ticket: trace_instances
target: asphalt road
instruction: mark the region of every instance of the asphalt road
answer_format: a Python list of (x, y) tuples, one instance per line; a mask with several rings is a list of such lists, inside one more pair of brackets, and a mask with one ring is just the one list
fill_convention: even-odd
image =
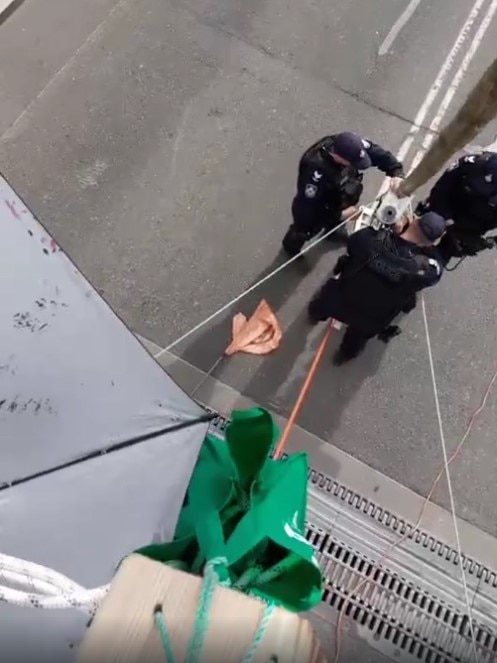
[[(396, 151), (406, 144), (411, 126), (469, 14), (473, 2), (452, 0), (450, 15), (444, 3), (423, 0), (385, 54), (379, 54), (386, 37), (408, 4), (407, 0), (362, 1), (216, 0), (85, 0), (84, 6), (62, 0), (27, 1), (0, 27), (0, 163), (2, 171), (88, 277), (134, 330), (164, 347), (280, 263), (279, 242), (287, 226), (300, 152), (321, 135), (345, 128), (359, 131)], [(303, 427), (424, 495), (443, 462), (422, 312), (419, 308), (404, 323), (404, 333), (387, 348), (374, 341), (361, 359), (337, 370), (325, 359), (300, 420)], [(426, 304), (448, 451), (455, 447), (496, 365), (494, 278), (497, 256), (490, 253), (466, 262), (426, 296)], [(248, 313), (262, 296), (273, 306), (286, 331), (284, 346), (270, 358), (235, 357), (217, 370), (216, 377), (281, 414), (288, 414), (322, 331), (305, 325), (305, 304), (334, 264), (338, 249), (327, 246), (314, 251), (304, 263), (289, 268), (238, 307)], [(452, 470), (457, 513), (496, 536), (497, 462), (495, 447), (496, 398), (494, 394)], [(479, 0), (445, 76), (435, 85), (436, 99), (427, 110), (405, 160), (413, 159), (448, 89), (455, 91), (447, 119), (494, 54), (497, 26), (492, 0)], [(228, 315), (175, 349), (182, 357), (208, 371), (229, 340)], [(373, 198), (382, 178), (370, 174), (365, 199)], [(480, 144), (492, 144), (497, 133), (496, 124), (481, 137)], [(442, 483), (434, 499), (448, 507), (447, 487)], [(475, 48), (462, 81), (452, 79)]]

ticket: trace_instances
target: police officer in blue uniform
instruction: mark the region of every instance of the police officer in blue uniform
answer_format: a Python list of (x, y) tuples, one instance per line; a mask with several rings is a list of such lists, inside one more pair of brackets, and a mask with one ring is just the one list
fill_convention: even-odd
[(300, 252), (305, 242), (323, 230), (330, 230), (341, 222), (342, 212), (348, 208), (353, 208), (358, 202), (363, 190), (362, 173), (373, 165), (391, 178), (403, 178), (403, 167), (393, 154), (374, 143), (348, 131), (325, 137), (307, 149), (300, 160), (297, 183), (297, 192), (292, 204), (293, 222), (283, 239), (282, 245), (288, 255), (293, 256)]
[(446, 262), (453, 257), (473, 256), (485, 249), (495, 246), (495, 242), (484, 235), (489, 231), (497, 228), (497, 154), (492, 152), (484, 152), (480, 154), (473, 154), (462, 157), (446, 170), (433, 187), (427, 200), (418, 206), (418, 211), (431, 210), (443, 216), (449, 223), (446, 234), (441, 242), (440, 251)]
[(442, 237), (446, 229), (446, 219), (433, 212), (407, 220), (398, 231), (387, 228), (377, 230), (372, 227), (366, 227), (350, 235), (347, 241), (347, 253), (340, 257), (333, 271), (334, 276), (327, 281), (310, 303), (308, 310), (310, 322), (315, 323), (333, 318), (348, 325), (334, 361), (339, 365), (354, 358), (360, 354), (370, 339), (377, 336), (386, 343), (400, 332), (399, 326), (391, 324), (400, 313), (412, 310), (416, 304), (416, 293), (427, 287), (435, 285), (440, 280), (443, 270), (443, 262), (434, 244)]

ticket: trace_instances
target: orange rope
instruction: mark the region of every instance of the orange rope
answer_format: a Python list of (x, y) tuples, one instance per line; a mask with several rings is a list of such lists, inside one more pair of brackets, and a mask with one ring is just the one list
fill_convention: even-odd
[(314, 358), (298, 396), (277, 446), (274, 455), (274, 459), (280, 458), (284, 450), (289, 438), (291, 430), (297, 418), (310, 387), (315, 374), (333, 330), (334, 319), (330, 320), (322, 340), (317, 350)]

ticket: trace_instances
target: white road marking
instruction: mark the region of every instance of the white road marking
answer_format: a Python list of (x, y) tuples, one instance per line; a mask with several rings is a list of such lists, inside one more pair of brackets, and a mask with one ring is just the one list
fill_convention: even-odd
[(413, 15), (422, 0), (411, 0), (406, 8), (394, 24), (380, 46), (378, 51), (378, 55), (382, 56), (389, 52), (392, 45), (399, 34)]
[(13, 1), (14, 0), (0, 0), (0, 14), (8, 8)]
[(0, 137), (0, 141), (8, 140), (14, 137), (17, 129), (24, 119), (36, 105), (69, 68), (73, 66), (80, 54), (85, 51), (87, 47), (94, 43), (107, 25), (109, 20), (120, 11), (122, 7), (130, 2), (130, 0), (119, 0), (116, 4), (100, 23), (77, 49), (73, 54), (52, 77), (41, 91), (37, 95), (23, 110), (15, 120), (4, 132)]
[(456, 57), (467, 38), (472, 27), (481, 9), (486, 0), (476, 0), (450, 51), (447, 56), (417, 113), (412, 126), (407, 137), (402, 144), (398, 153), (398, 158), (402, 161), (406, 156), (413, 142), (415, 137), (422, 127), (424, 121), (429, 111), (452, 68)]
[[(440, 68), (435, 79), (417, 112), (413, 123), (406, 138), (401, 145), (397, 154), (398, 161), (404, 161), (414, 141), (416, 136), (422, 128), (424, 121), (429, 112), (453, 66), (457, 55), (464, 44), (486, 0), (476, 0), (471, 9), (451, 49)], [(380, 196), (388, 190), (390, 180), (386, 177), (377, 195)]]
[(436, 133), (439, 129), (442, 121), (471, 63), (479, 48), (497, 10), (497, 0), (493, 0), (490, 5), (464, 57), (451, 82), (431, 124), (419, 150), (413, 160), (411, 167), (412, 170), (418, 165), (421, 159), (433, 141)]

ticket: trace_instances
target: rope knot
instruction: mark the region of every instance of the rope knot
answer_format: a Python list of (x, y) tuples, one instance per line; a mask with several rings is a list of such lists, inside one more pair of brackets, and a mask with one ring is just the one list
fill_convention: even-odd
[(226, 557), (219, 556), (213, 558), (207, 562), (204, 568), (204, 577), (206, 581), (209, 581), (215, 585), (219, 584), (223, 586), (229, 586), (230, 584), (228, 569), (228, 561)]

